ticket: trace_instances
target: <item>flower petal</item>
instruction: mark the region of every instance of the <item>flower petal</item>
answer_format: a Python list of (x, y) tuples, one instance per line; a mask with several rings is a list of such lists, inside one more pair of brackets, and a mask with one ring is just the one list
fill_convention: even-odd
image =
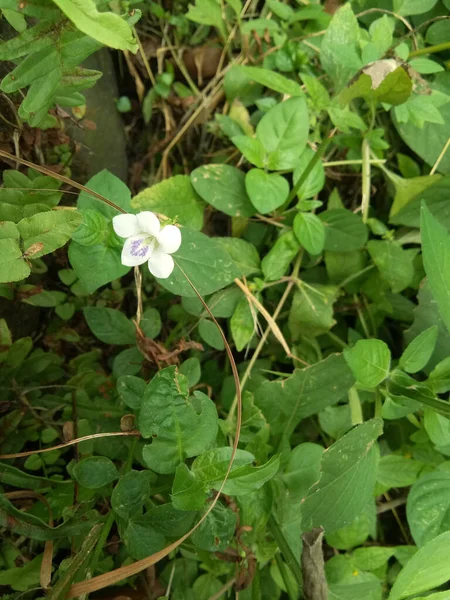
[(123, 214), (113, 217), (112, 222), (115, 233), (119, 236), (125, 238), (136, 235), (140, 232), (138, 227), (138, 223), (136, 215), (130, 214)]
[(159, 278), (164, 279), (169, 277), (172, 272), (174, 268), (174, 262), (171, 256), (160, 249), (156, 249), (152, 254), (148, 262), (149, 269), (152, 275)]
[(173, 225), (166, 225), (162, 230), (157, 237), (157, 240), (162, 250), (168, 254), (172, 254), (178, 250), (181, 244), (181, 233), (179, 228)]
[(126, 240), (122, 250), (121, 261), (124, 266), (137, 266), (142, 264), (148, 260), (152, 253), (152, 249), (145, 241), (148, 236), (146, 235), (136, 235), (130, 237)]
[(139, 233), (148, 233), (156, 237), (160, 230), (160, 222), (157, 216), (152, 212), (148, 211), (144, 211), (137, 214), (137, 219), (139, 226)]

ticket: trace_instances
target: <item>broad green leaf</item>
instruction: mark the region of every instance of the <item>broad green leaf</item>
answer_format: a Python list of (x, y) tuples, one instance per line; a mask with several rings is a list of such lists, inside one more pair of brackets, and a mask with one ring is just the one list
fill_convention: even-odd
[(431, 387), (435, 393), (444, 393), (450, 390), (450, 357), (446, 357), (436, 365), (430, 374), (427, 382)]
[(334, 548), (341, 550), (349, 550), (357, 546), (364, 544), (369, 536), (373, 526), (373, 522), (376, 522), (376, 509), (374, 500), (370, 499), (369, 503), (362, 512), (347, 525), (326, 535), (326, 540), (327, 544)]
[(117, 479), (119, 475), (117, 469), (112, 461), (108, 458), (104, 456), (94, 456), (82, 460), (75, 465), (73, 469), (73, 474), (77, 482), (84, 487), (91, 489), (98, 489), (111, 482)]
[[(345, 396), (354, 383), (354, 378), (342, 355), (333, 354), (311, 366), (303, 369), (295, 369), (294, 374), (282, 381), (265, 382), (256, 389), (255, 396), (255, 403), (263, 412), (275, 434), (291, 431), (301, 420), (318, 413), (328, 406), (334, 405)], [(277, 397), (277, 402), (272, 401)]]
[(215, 238), (215, 242), (224, 250), (228, 253), (239, 272), (240, 276), (248, 276), (260, 272), (260, 258), (257, 250), (254, 245), (240, 238), (224, 237)]
[(353, 425), (352, 420), (350, 407), (347, 403), (346, 405), (332, 406), (327, 408), (319, 414), (319, 422), (320, 426), (326, 434), (330, 436), (334, 439), (338, 439), (348, 431), (350, 430)]
[[(280, 466), (280, 455), (274, 455), (269, 461), (262, 465), (258, 466), (251, 466), (249, 465), (240, 467), (233, 471), (228, 478), (224, 488), (224, 493), (231, 495), (241, 496), (252, 492), (258, 489), (275, 476), (279, 470)], [(218, 479), (213, 487), (218, 488), (222, 482)]]
[(192, 186), (189, 176), (185, 175), (176, 175), (143, 190), (131, 200), (132, 207), (137, 211), (149, 210), (176, 220), (181, 224), (197, 230), (201, 230), (203, 226), (203, 220), (204, 204)]
[(390, 454), (381, 457), (378, 468), (377, 481), (377, 495), (385, 492), (392, 488), (397, 488), (411, 486), (417, 479), (425, 464), (408, 457), (395, 454)]
[(119, 310), (101, 307), (85, 307), (83, 310), (86, 320), (92, 332), (98, 339), (107, 344), (136, 344), (136, 331), (132, 322)]
[(131, 27), (127, 22), (118, 15), (111, 12), (99, 12), (93, 0), (52, 0), (75, 25), (78, 29), (87, 35), (104, 44), (113, 48), (123, 50), (129, 50), (135, 53), (138, 48), (137, 44), (133, 36)]
[(339, 96), (339, 101), (344, 105), (349, 104), (353, 99), (363, 97), (368, 102), (376, 103), (377, 102), (386, 103), (395, 106), (405, 103), (411, 95), (413, 82), (409, 74), (400, 62), (394, 59), (385, 59), (372, 62), (361, 70), (360, 74), (355, 77), (347, 88), (343, 90)]
[(415, 594), (430, 590), (437, 587), (446, 582), (450, 579), (450, 531), (446, 531), (423, 546), (408, 562), (399, 574), (391, 590), (388, 600), (401, 600)]
[(330, 103), (330, 98), (329, 94), (327, 90), (319, 80), (314, 76), (302, 73), (301, 76), (303, 82), (315, 108), (319, 111), (326, 109)]
[(155, 339), (159, 334), (161, 330), (162, 326), (161, 318), (160, 314), (158, 310), (154, 308), (147, 308), (143, 313), (139, 324), (145, 336), (150, 339)]
[(204, 342), (213, 348), (217, 350), (224, 350), (225, 347), (223, 339), (217, 327), (213, 321), (207, 318), (201, 318), (198, 324), (198, 328), (200, 336)]
[(26, 278), (30, 273), (30, 268), (23, 255), (23, 253), (18, 244), (15, 240), (6, 238), (7, 239), (0, 239), (0, 252), (2, 259), (0, 263), (0, 283), (6, 283), (18, 281)]
[(122, 401), (128, 406), (133, 409), (138, 409), (141, 407), (142, 401), (146, 388), (146, 384), (143, 379), (130, 375), (125, 375), (118, 378), (117, 385), (117, 390)]
[(450, 330), (450, 234), (430, 212), (425, 203), (422, 207), (421, 226), (422, 249), (424, 266), (432, 296), (438, 305), (440, 313), (448, 330)]
[(196, 296), (194, 291), (177, 265), (181, 267), (201, 295), (208, 295), (225, 287), (241, 274), (239, 269), (230, 256), (216, 240), (196, 231), (183, 227), (181, 248), (173, 255), (176, 262), (175, 268), (170, 278), (158, 280), (163, 287), (174, 294), (182, 296)]
[(22, 219), (17, 226), (23, 241), (22, 242), (25, 252), (32, 247), (36, 247), (36, 251), (33, 251), (32, 257), (37, 258), (52, 252), (66, 243), (82, 221), (82, 216), (78, 212), (72, 211), (48, 211), (50, 212), (40, 213), (28, 218)]
[(450, 191), (450, 176), (446, 176), (437, 179), (432, 185), (422, 190), (416, 195), (396, 214), (390, 218), (390, 222), (397, 225), (404, 225), (408, 227), (420, 227), (421, 213), (421, 204), (423, 200), (427, 207), (435, 218), (446, 228), (450, 228), (450, 211), (446, 200)]
[(366, 244), (368, 236), (367, 228), (359, 216), (346, 209), (333, 209), (320, 213), (319, 217), (324, 223), (326, 232), (324, 249), (327, 250), (341, 252), (347, 252), (359, 249)]
[(130, 268), (122, 265), (120, 248), (111, 248), (102, 244), (86, 247), (72, 241), (69, 247), (69, 260), (71, 265), (82, 284), (88, 293), (92, 293), (102, 286), (129, 273)]
[(323, 447), (318, 444), (306, 442), (300, 444), (293, 449), (289, 456), (289, 459), (283, 475), (283, 479), (294, 501), (299, 500), (306, 496), (309, 489), (319, 478), (319, 469), (322, 456), (324, 451)]
[(201, 378), (201, 365), (199, 359), (194, 357), (186, 359), (180, 366), (178, 371), (187, 378), (189, 387), (191, 388), (198, 384)]
[(438, 0), (394, 0), (394, 11), (403, 16), (407, 16), (426, 13), (432, 9), (436, 4)]
[[(304, 182), (297, 191), (297, 197), (301, 200), (311, 198), (317, 194), (323, 189), (325, 182), (325, 173), (323, 165), (320, 160), (314, 167)], [(296, 184), (314, 156), (314, 152), (311, 148), (307, 147), (300, 156), (296, 167), (293, 174), (293, 179), (294, 185)]]
[(136, 560), (141, 560), (149, 556), (162, 549), (166, 546), (166, 540), (164, 535), (157, 530), (152, 522), (148, 519), (147, 514), (139, 517), (135, 517), (129, 521), (124, 534), (124, 540), (126, 548), (130, 556)]
[(359, 250), (348, 252), (338, 252), (326, 251), (324, 254), (326, 270), (330, 281), (334, 284), (339, 284), (352, 275), (359, 273), (366, 265), (365, 253)]
[(254, 214), (255, 210), (248, 197), (245, 186), (245, 174), (235, 167), (223, 164), (209, 164), (195, 169), (191, 174), (191, 181), (194, 188), (198, 195), (205, 201), (226, 214), (236, 217), (247, 217)]
[(266, 113), (260, 121), (256, 129), (256, 135), (262, 144), (267, 154), (267, 167), (272, 170), (289, 169), (295, 167), (301, 154), (306, 146), (309, 130), (309, 118), (306, 100), (302, 97), (296, 97), (277, 104)]
[[(211, 484), (224, 478), (232, 455), (232, 447), (220, 447), (205, 452), (199, 456), (193, 461), (191, 469), (192, 473), (197, 479), (205, 484)], [(244, 450), (238, 449), (233, 463), (231, 472), (243, 466), (251, 464), (255, 458), (251, 453)]]
[(287, 180), (280, 175), (267, 173), (260, 169), (252, 169), (245, 175), (245, 186), (249, 197), (253, 205), (259, 213), (264, 214), (270, 213), (284, 204), (289, 194), (289, 185)]
[(394, 553), (395, 549), (391, 547), (375, 546), (371, 547), (356, 548), (352, 553), (352, 558), (359, 569), (367, 571), (373, 571), (385, 565)]
[(450, 333), (447, 328), (440, 313), (438, 306), (431, 293), (428, 281), (425, 279), (421, 286), (417, 297), (418, 303), (414, 310), (414, 321), (409, 329), (405, 331), (405, 341), (409, 343), (422, 332), (435, 325), (438, 327), (438, 334), (435, 348), (424, 370), (426, 373), (432, 369), (441, 361), (450, 356)]
[(190, 20), (200, 24), (212, 26), (217, 28), (221, 34), (222, 38), (226, 38), (226, 29), (223, 21), (221, 5), (215, 0), (195, 0), (195, 5), (190, 4), (188, 12), (186, 16)]
[(105, 239), (108, 233), (108, 222), (102, 214), (96, 210), (87, 209), (82, 212), (83, 222), (72, 234), (72, 239), (78, 244), (84, 246), (90, 246), (102, 243)]
[(43, 555), (38, 555), (20, 567), (14, 567), (0, 571), (0, 586), (9, 586), (12, 590), (24, 592), (30, 588), (39, 587), (40, 579), (40, 573)]
[(311, 255), (317, 255), (321, 253), (324, 247), (325, 239), (325, 228), (323, 223), (315, 214), (299, 212), (295, 217), (293, 225), (294, 233), (301, 244)]
[(317, 284), (313, 286), (302, 284), (300, 288), (295, 291), (288, 319), (289, 328), (293, 339), (296, 340), (304, 336), (316, 336), (327, 332), (334, 326), (335, 322), (333, 315), (333, 305), (337, 298), (339, 289), (335, 286), (329, 285)]
[(399, 293), (409, 286), (412, 282), (414, 275), (414, 266), (413, 262), (417, 253), (417, 249), (404, 249), (398, 242), (389, 240), (372, 240), (367, 243), (367, 248), (371, 257), (378, 269), (382, 278), (387, 282), (394, 293)]
[(389, 214), (390, 220), (414, 199), (418, 195), (422, 196), (423, 191), (434, 184), (441, 179), (441, 175), (431, 175), (415, 177), (405, 179), (386, 169), (384, 172), (395, 188), (395, 197)]
[(421, 333), (410, 343), (400, 357), (399, 366), (409, 373), (415, 373), (421, 370), (426, 366), (434, 351), (438, 333), (438, 329), (436, 325), (434, 325)]
[(293, 231), (289, 231), (289, 232), (282, 234), (276, 241), (262, 261), (261, 265), (264, 276), (267, 281), (274, 281), (285, 275), (288, 268), (293, 259), (296, 257), (300, 249), (300, 245)]
[(370, 388), (374, 388), (387, 378), (389, 374), (391, 359), (391, 354), (389, 348), (386, 343), (378, 339), (370, 339), (366, 340), (360, 340), (351, 348), (344, 349), (344, 357), (354, 376), (357, 382), (364, 387)]
[(30, 54), (11, 72), (3, 79), (0, 86), (3, 91), (7, 93), (11, 93), (32, 84), (35, 81), (49, 74), (61, 60), (60, 54), (54, 46), (43, 48), (39, 51)]
[[(230, 318), (233, 314), (236, 308), (236, 307), (243, 295), (241, 290), (235, 286), (232, 286), (228, 288), (220, 291), (209, 298), (208, 305), (213, 314), (217, 318)], [(204, 310), (202, 306), (200, 310)]]
[(438, 446), (444, 447), (450, 445), (450, 420), (430, 408), (425, 408), (423, 423), (426, 431), (432, 443)]
[(416, 544), (421, 547), (428, 543), (442, 533), (450, 531), (450, 473), (446, 471), (437, 471), (435, 472), (426, 474), (418, 479), (413, 485), (408, 495), (407, 504), (407, 519), (410, 530)]
[(320, 479), (309, 491), (302, 504), (302, 529), (307, 531), (316, 526), (322, 526), (328, 534), (350, 523), (367, 505), (373, 494), (376, 477), (376, 471), (379, 458), (379, 452), (376, 441), (382, 432), (382, 419), (373, 419), (356, 427), (327, 449), (322, 458), (320, 468)]
[(265, 152), (262, 143), (256, 138), (250, 137), (246, 135), (233, 136), (232, 141), (247, 160), (249, 162), (259, 168), (263, 168), (265, 164)]
[(149, 482), (145, 472), (132, 470), (120, 477), (113, 491), (111, 497), (111, 504), (112, 508), (116, 514), (125, 519), (129, 519), (139, 512), (149, 496), (150, 492)]
[[(400, 123), (394, 114), (393, 122), (398, 132), (405, 142), (413, 152), (419, 156), (431, 167), (435, 164), (443, 149), (450, 135), (450, 102), (439, 107), (439, 112), (442, 119), (443, 123), (424, 122), (422, 127), (412, 122)], [(448, 72), (437, 74), (431, 86), (432, 89), (442, 92), (447, 95), (449, 91), (449, 83)], [(450, 154), (446, 153), (442, 158), (437, 168), (438, 173), (450, 173)], [(436, 22), (427, 29), (427, 35), (433, 27), (438, 27), (443, 29), (442, 42), (448, 41), (448, 24), (445, 20)], [(436, 41), (428, 43), (441, 43)], [(422, 113), (421, 109), (418, 116)], [(421, 0), (417, 1), (422, 4)]]
[(363, 65), (358, 51), (359, 31), (358, 23), (349, 2), (336, 11), (331, 22), (326, 31), (321, 46), (320, 60), (323, 68), (333, 81), (339, 91), (349, 80)]
[(180, 510), (200, 510), (205, 504), (207, 496), (207, 492), (205, 484), (202, 480), (197, 478), (189, 469), (186, 464), (182, 463), (176, 469), (172, 488), (171, 497), (174, 507)]
[(229, 544), (235, 532), (237, 516), (235, 512), (226, 507), (222, 503), (217, 503), (213, 510), (209, 513), (207, 517), (195, 531), (191, 537), (194, 544), (197, 548), (211, 552), (216, 552), (224, 551)]
[(183, 511), (176, 509), (172, 503), (166, 503), (153, 506), (144, 516), (140, 521), (142, 524), (145, 518), (148, 523), (152, 525), (159, 532), (168, 537), (177, 538), (183, 535), (190, 530), (197, 515), (195, 511)]
[(197, 392), (190, 398), (187, 379), (178, 373), (176, 367), (169, 367), (160, 371), (151, 381), (148, 385), (144, 395), (138, 421), (139, 430), (144, 438), (150, 438), (155, 436), (151, 444), (144, 446), (143, 455), (146, 464), (154, 471), (160, 473), (173, 473), (179, 463), (183, 462), (187, 458), (195, 456), (206, 450), (216, 437), (218, 424), (216, 411), (214, 403), (203, 393)]
[(300, 85), (296, 82), (287, 78), (280, 74), (262, 67), (239, 66), (234, 68), (235, 70), (240, 72), (247, 76), (252, 82), (256, 82), (277, 92), (291, 96), (303, 96), (303, 91)]
[(238, 352), (243, 350), (251, 340), (255, 333), (256, 329), (256, 322), (257, 316), (255, 312), (255, 308), (251, 305), (248, 299), (244, 297), (238, 303), (230, 321), (230, 327), (234, 343)]
[[(131, 197), (131, 193), (128, 187), (117, 177), (107, 170), (104, 169), (91, 178), (85, 185), (88, 189), (102, 195), (116, 204), (127, 212), (135, 212), (131, 207), (130, 201)], [(88, 210), (94, 210), (101, 213), (110, 221), (117, 214), (117, 210), (111, 207), (99, 199), (84, 191), (79, 194), (77, 205), (79, 210), (83, 211)]]

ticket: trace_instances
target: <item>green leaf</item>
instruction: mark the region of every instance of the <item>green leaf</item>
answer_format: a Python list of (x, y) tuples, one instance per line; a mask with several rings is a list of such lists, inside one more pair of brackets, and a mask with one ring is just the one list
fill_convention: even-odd
[(120, 376), (131, 375), (136, 375), (141, 369), (144, 360), (143, 356), (137, 347), (133, 347), (122, 351), (114, 358), (113, 365), (113, 373), (114, 377), (119, 378)]
[(8, 586), (13, 590), (24, 592), (30, 588), (39, 587), (40, 577), (40, 571), (43, 558), (43, 555), (38, 555), (31, 560), (20, 567), (14, 567), (0, 571), (0, 586)]
[(122, 265), (121, 260), (121, 253), (119, 249), (115, 248), (111, 248), (102, 244), (86, 247), (72, 241), (69, 247), (69, 260), (71, 265), (83, 286), (88, 293), (92, 293), (102, 286), (129, 273), (130, 268)]
[[(225, 287), (240, 275), (240, 271), (226, 251), (222, 249), (221, 244), (215, 240), (199, 232), (183, 227), (182, 234), (182, 241), (180, 249), (173, 256), (177, 265), (180, 265), (200, 294), (204, 296), (217, 291)], [(176, 266), (170, 278), (158, 280), (163, 287), (174, 294), (182, 296), (197, 296), (180, 270)]]
[(283, 475), (283, 479), (294, 502), (305, 497), (309, 489), (319, 478), (319, 474), (320, 464), (324, 448), (317, 444), (307, 442), (300, 444), (294, 448), (290, 454), (286, 468)]
[(160, 371), (151, 381), (148, 385), (143, 399), (138, 421), (139, 430), (144, 438), (149, 438), (155, 436), (151, 444), (144, 446), (143, 455), (146, 464), (154, 471), (160, 473), (173, 473), (179, 463), (183, 462), (187, 458), (195, 456), (206, 450), (216, 437), (218, 424), (216, 411), (214, 403), (204, 394), (197, 392), (190, 399), (187, 379), (178, 373), (175, 367), (169, 367)]
[[(131, 193), (128, 187), (117, 177), (107, 170), (104, 169), (91, 178), (85, 185), (88, 189), (102, 195), (116, 204), (126, 212), (133, 212), (130, 202), (131, 197)], [(79, 194), (77, 203), (78, 209), (82, 211), (89, 210), (94, 210), (101, 213), (109, 221), (117, 214), (117, 210), (111, 207), (99, 199), (86, 192), (83, 191)]]
[(412, 282), (414, 275), (414, 259), (417, 254), (417, 249), (405, 249), (397, 242), (389, 240), (372, 240), (367, 243), (367, 248), (371, 257), (378, 269), (382, 278), (387, 282), (394, 293), (399, 293), (409, 286)]
[(327, 250), (341, 252), (348, 252), (359, 249), (366, 244), (368, 236), (367, 228), (359, 216), (346, 209), (333, 209), (322, 212), (319, 217), (325, 225), (326, 233), (324, 249)]
[(433, 184), (424, 188), (416, 195), (397, 213), (390, 218), (390, 222), (397, 225), (404, 225), (410, 227), (420, 227), (421, 215), (421, 204), (423, 200), (434, 217), (446, 228), (450, 228), (450, 210), (446, 201), (450, 190), (450, 176), (445, 176), (436, 180)]
[(325, 227), (323, 223), (315, 214), (299, 212), (295, 217), (293, 225), (293, 229), (296, 236), (303, 247), (312, 255), (317, 255), (321, 253), (324, 247), (325, 239)]
[(317, 336), (327, 332), (334, 326), (335, 322), (333, 315), (333, 305), (337, 298), (339, 289), (335, 286), (329, 285), (317, 284), (313, 286), (302, 284), (300, 288), (295, 291), (289, 315), (288, 321), (289, 327), (293, 340), (297, 340), (303, 336)]
[(209, 164), (195, 169), (191, 174), (191, 181), (194, 188), (200, 197), (215, 208), (231, 216), (238, 217), (247, 217), (254, 214), (255, 210), (248, 197), (245, 186), (245, 174), (235, 167), (223, 164)]
[(382, 419), (373, 419), (356, 427), (327, 449), (322, 458), (320, 468), (320, 480), (312, 486), (302, 504), (302, 529), (307, 531), (316, 526), (322, 526), (328, 534), (352, 522), (368, 503), (373, 494), (379, 457), (379, 452), (376, 441), (382, 432)]
[(267, 173), (260, 169), (252, 169), (245, 175), (245, 185), (247, 193), (253, 205), (259, 213), (264, 214), (270, 213), (284, 204), (288, 197), (289, 193), (289, 185), (286, 179), (280, 175)]
[(424, 266), (431, 292), (434, 299), (437, 303), (443, 320), (448, 330), (450, 331), (450, 264), (448, 261), (450, 254), (450, 235), (445, 227), (444, 228), (430, 212), (425, 203), (422, 207), (421, 226), (422, 247)]
[[(303, 200), (311, 198), (317, 194), (323, 189), (325, 182), (325, 173), (323, 165), (320, 160), (314, 167), (307, 177), (304, 183), (300, 187), (297, 192), (298, 200)], [(315, 154), (313, 150), (307, 147), (300, 156), (296, 167), (293, 174), (294, 186), (300, 178)]]
[(89, 489), (98, 489), (110, 483), (118, 478), (118, 472), (113, 462), (108, 458), (104, 456), (94, 456), (89, 458), (84, 459), (76, 464), (73, 469), (73, 473), (74, 477), (79, 484)]
[(257, 167), (263, 168), (265, 164), (265, 152), (262, 143), (256, 138), (250, 137), (246, 135), (238, 135), (232, 137), (232, 141), (247, 160), (249, 162)]
[(400, 357), (399, 366), (409, 373), (415, 373), (420, 371), (426, 366), (434, 351), (436, 344), (438, 332), (438, 327), (434, 325), (421, 333), (410, 343)]
[(136, 344), (136, 331), (132, 322), (119, 310), (101, 307), (85, 307), (83, 310), (86, 320), (92, 332), (98, 339), (107, 344)]
[(111, 500), (111, 504), (112, 508), (116, 514), (125, 519), (129, 519), (139, 512), (149, 496), (150, 492), (149, 482), (145, 472), (131, 470), (120, 478), (112, 493)]
[(180, 365), (179, 370), (181, 374), (187, 378), (189, 387), (191, 388), (198, 384), (200, 380), (201, 376), (201, 365), (199, 359), (192, 357), (186, 360)]
[(363, 65), (358, 51), (359, 31), (358, 23), (350, 4), (346, 4), (336, 11), (331, 22), (326, 31), (321, 46), (320, 58), (322, 66), (325, 71), (331, 78), (339, 91), (347, 82)]
[(394, 59), (385, 59), (372, 62), (361, 70), (360, 74), (343, 90), (339, 96), (339, 100), (342, 105), (346, 105), (356, 98), (365, 98), (367, 102), (372, 103), (380, 102), (396, 106), (405, 103), (411, 95), (413, 84), (411, 77), (401, 62)]
[(450, 577), (450, 531), (447, 531), (430, 541), (417, 552), (400, 572), (391, 590), (388, 600), (400, 600), (415, 594), (433, 589), (448, 581)]
[(373, 527), (373, 522), (376, 522), (375, 504), (372, 498), (363, 511), (347, 525), (333, 532), (326, 535), (326, 540), (327, 544), (334, 548), (341, 550), (347, 550), (363, 544), (368, 538)]
[(367, 340), (359, 340), (351, 349), (347, 347), (344, 351), (344, 357), (354, 376), (358, 383), (364, 387), (370, 388), (374, 388), (387, 378), (389, 374), (391, 360), (391, 356), (389, 348), (383, 340), (373, 339)]
[(261, 263), (262, 270), (267, 281), (274, 281), (284, 276), (288, 268), (292, 261), (297, 255), (300, 249), (300, 245), (293, 231), (289, 231), (289, 232), (282, 234), (276, 241), (268, 253), (263, 259)]
[(135, 53), (138, 48), (137, 44), (133, 36), (130, 25), (118, 15), (108, 11), (100, 13), (97, 9), (94, 0), (52, 0), (61, 10), (75, 25), (80, 31), (100, 42), (115, 49), (128, 50)]
[(221, 5), (215, 0), (195, 0), (195, 6), (189, 4), (189, 9), (186, 16), (190, 20), (203, 25), (209, 25), (217, 28), (224, 39), (226, 36), (226, 29), (223, 21)]
[(435, 472), (426, 474), (416, 481), (412, 486), (407, 498), (407, 520), (414, 540), (420, 548), (435, 538), (442, 533), (450, 531), (450, 473), (446, 471), (437, 471)]
[(176, 469), (172, 490), (171, 497), (174, 507), (180, 510), (200, 510), (204, 505), (206, 501), (207, 495), (206, 487), (204, 482), (196, 477), (189, 469), (186, 464), (182, 463)]
[(117, 390), (122, 401), (128, 406), (133, 409), (138, 409), (141, 407), (142, 401), (146, 388), (146, 384), (143, 379), (130, 375), (123, 375), (117, 379)]
[(431, 10), (436, 4), (438, 0), (394, 0), (394, 11), (403, 16), (407, 16), (421, 14), (425, 13)]
[[(354, 378), (342, 355), (332, 354), (324, 360), (318, 362), (310, 367), (295, 370), (292, 376), (282, 381), (265, 382), (256, 389), (255, 396), (255, 403), (263, 412), (273, 430), (274, 435), (283, 432), (290, 432), (301, 420), (318, 413), (327, 407), (335, 404), (345, 396), (354, 383)], [(277, 402), (272, 401), (277, 397)]]
[(444, 447), (450, 445), (450, 420), (430, 408), (424, 408), (424, 418), (423, 423), (428, 436), (434, 445)]
[(70, 238), (72, 233), (75, 231), (82, 221), (82, 217), (78, 212), (68, 211), (51, 211), (43, 213), (39, 213), (31, 217), (23, 219), (17, 225), (22, 238), (25, 251), (32, 247), (36, 247), (36, 251), (33, 251), (32, 257), (37, 258), (50, 253), (64, 245)]
[[(250, 493), (258, 489), (275, 476), (279, 470), (280, 466), (280, 455), (275, 455), (267, 462), (260, 466), (254, 466), (246, 465), (233, 470), (226, 482), (224, 489), (224, 493), (231, 495), (240, 496)], [(222, 480), (217, 480), (213, 487), (218, 488)]]
[(248, 276), (260, 272), (260, 257), (254, 245), (242, 239), (229, 237), (222, 237), (220, 238), (215, 238), (215, 242), (219, 244), (229, 255), (233, 261), (241, 276)]
[(376, 495), (381, 494), (392, 488), (397, 488), (411, 486), (417, 479), (424, 466), (424, 464), (409, 457), (393, 454), (381, 456), (378, 468)]
[(203, 341), (213, 348), (221, 351), (225, 348), (223, 339), (217, 327), (213, 321), (206, 318), (201, 318), (198, 325), (199, 333)]
[(299, 157), (305, 148), (308, 139), (309, 127), (309, 118), (306, 100), (302, 97), (296, 97), (277, 104), (266, 113), (257, 125), (256, 135), (262, 144), (267, 154), (267, 167), (272, 170), (288, 169), (293, 168), (297, 165)]
[(104, 216), (96, 210), (87, 209), (82, 212), (83, 223), (74, 231), (71, 238), (77, 243), (83, 246), (90, 246), (102, 243), (105, 239), (108, 233), (108, 223)]
[(155, 339), (160, 334), (162, 326), (161, 318), (160, 314), (158, 310), (154, 308), (148, 308), (143, 312), (140, 323), (140, 326), (145, 336), (150, 339)]
[(196, 230), (201, 230), (203, 226), (203, 222), (204, 204), (192, 186), (189, 176), (185, 175), (176, 175), (143, 190), (131, 200), (132, 207), (137, 211), (149, 210), (176, 220), (181, 224)]
[(0, 283), (6, 283), (18, 281), (26, 278), (30, 273), (30, 267), (24, 258), (23, 253), (17, 242), (11, 239), (0, 239), (0, 254), (2, 259), (0, 263)]
[(130, 520), (125, 530), (124, 539), (125, 545), (130, 556), (136, 560), (141, 560), (163, 549), (166, 545), (165, 536), (157, 530), (146, 515), (140, 517), (136, 517)]
[(233, 537), (236, 526), (237, 514), (220, 503), (218, 503), (201, 524), (194, 532), (191, 538), (197, 548), (211, 552), (219, 552), (225, 550)]
[(390, 220), (414, 199), (418, 195), (422, 196), (423, 191), (437, 182), (442, 177), (439, 175), (431, 175), (415, 177), (405, 179), (386, 169), (384, 172), (388, 178), (393, 184), (395, 188), (395, 197), (389, 214)]
[(251, 80), (277, 92), (291, 96), (298, 96), (300, 97), (304, 95), (303, 91), (300, 85), (294, 81), (287, 78), (280, 74), (262, 67), (237, 66), (234, 69), (244, 74)]
[(238, 352), (242, 351), (252, 339), (256, 329), (255, 319), (256, 320), (255, 308), (254, 310), (246, 296), (239, 301), (231, 318), (230, 325), (232, 335), (236, 348)]

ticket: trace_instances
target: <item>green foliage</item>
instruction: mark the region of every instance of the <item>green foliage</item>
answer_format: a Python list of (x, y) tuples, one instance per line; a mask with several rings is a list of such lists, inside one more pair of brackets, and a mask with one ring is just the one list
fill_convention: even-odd
[[(2, 35), (0, 58), (8, 63), (2, 83), (1, 144), (10, 152), (0, 191), (0, 296), (0, 433), (0, 585), (37, 600), (44, 590), (52, 599), (110, 593), (114, 585), (140, 589), (140, 570), (152, 566), (153, 594), (177, 600), (207, 600), (220, 595), (255, 600), (324, 596), (332, 600), (445, 598), (449, 580), (450, 332), (448, 264), (450, 80), (446, 71), (449, 0), (396, 0), (390, 3), (346, 2), (331, 15), (323, 3), (268, 1), (250, 8), (239, 0), (196, 0), (187, 6), (132, 1), (0, 0)], [(106, 169), (93, 176), (74, 202), (74, 185), (57, 172), (85, 181), (78, 169), (78, 150), (95, 159), (96, 114), (86, 90), (102, 75), (81, 66), (102, 44), (126, 53), (115, 56), (119, 85), (110, 102), (123, 118), (128, 146), (130, 186)], [(167, 278), (153, 276), (146, 261), (134, 269), (136, 242), (149, 248), (145, 257), (174, 268)], [(54, 177), (19, 163), (22, 156), (53, 169)], [(161, 229), (150, 227), (149, 211), (157, 215)], [(236, 372), (242, 386), (242, 407), (235, 386)], [(325, 551), (317, 537), (319, 526), (324, 529)], [(237, 366), (229, 364), (227, 339)], [(319, 574), (321, 592), (310, 589)]]

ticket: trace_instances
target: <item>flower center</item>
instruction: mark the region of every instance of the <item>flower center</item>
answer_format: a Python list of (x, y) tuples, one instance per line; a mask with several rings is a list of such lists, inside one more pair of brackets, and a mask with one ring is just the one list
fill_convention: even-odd
[(149, 257), (153, 251), (158, 245), (157, 240), (153, 236), (149, 236), (149, 237), (137, 239), (132, 241), (130, 251), (132, 256), (144, 258), (145, 257)]

